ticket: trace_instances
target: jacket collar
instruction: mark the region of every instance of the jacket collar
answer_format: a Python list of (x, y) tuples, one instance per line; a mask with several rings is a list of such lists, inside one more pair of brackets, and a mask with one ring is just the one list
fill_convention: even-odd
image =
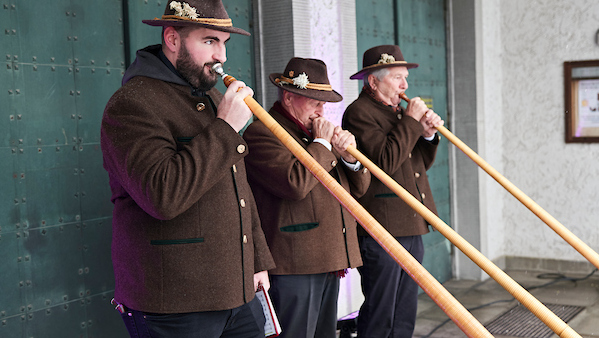
[(401, 107), (400, 105), (394, 106), (389, 105), (377, 98), (375, 93), (370, 87), (365, 85), (363, 88), (363, 93), (367, 94), (371, 99), (378, 103), (379, 103), (384, 106), (391, 108), (395, 112), (399, 112), (401, 111)]

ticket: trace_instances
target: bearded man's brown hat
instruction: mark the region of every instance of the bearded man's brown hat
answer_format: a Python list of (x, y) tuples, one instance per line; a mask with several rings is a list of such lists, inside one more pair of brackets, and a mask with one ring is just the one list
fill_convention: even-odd
[(188, 0), (186, 1), (168, 1), (164, 14), (161, 18), (156, 18), (152, 20), (142, 20), (143, 23), (153, 26), (194, 26), (203, 27), (224, 32), (235, 33), (248, 36), (251, 34), (243, 29), (237, 28), (232, 26), (232, 22), (227, 13), (221, 0)]

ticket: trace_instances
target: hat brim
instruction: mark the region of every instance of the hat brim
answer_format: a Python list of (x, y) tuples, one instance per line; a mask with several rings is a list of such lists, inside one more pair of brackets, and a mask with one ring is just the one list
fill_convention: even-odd
[(191, 21), (175, 20), (169, 20), (155, 19), (153, 20), (142, 20), (142, 22), (151, 26), (196, 26), (225, 32), (239, 34), (247, 36), (251, 35), (250, 33), (240, 28), (234, 27), (219, 26), (200, 23)]
[(273, 73), (269, 75), (270, 80), (276, 87), (281, 88), (287, 91), (306, 97), (320, 101), (331, 102), (338, 102), (342, 101), (343, 97), (339, 93), (334, 90), (330, 91), (317, 90), (311, 89), (302, 89), (295, 86), (291, 84), (279, 85), (275, 80), (285, 75), (281, 73)]
[(358, 72), (349, 77), (353, 80), (359, 79), (357, 80), (362, 79), (368, 73), (379, 69), (391, 67), (406, 67), (407, 69), (416, 68), (420, 65), (416, 63), (401, 63), (397, 63), (379, 64), (373, 65), (369, 67), (364, 68)]

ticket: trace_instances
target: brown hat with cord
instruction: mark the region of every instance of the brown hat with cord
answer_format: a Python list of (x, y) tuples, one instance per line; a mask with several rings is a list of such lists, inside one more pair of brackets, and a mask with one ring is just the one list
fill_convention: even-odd
[(221, 0), (188, 0), (186, 1), (168, 1), (164, 14), (161, 18), (156, 18), (152, 20), (142, 20), (143, 23), (153, 26), (196, 26), (208, 28), (210, 29), (249, 36), (251, 34), (243, 29), (237, 28), (232, 26), (232, 21), (229, 17), (223, 5)]
[(284, 73), (274, 73), (269, 76), (272, 83), (285, 90), (296, 94), (320, 101), (333, 102), (338, 102), (343, 99), (341, 95), (332, 89), (328, 77), (326, 64), (322, 61), (317, 59), (307, 59), (294, 57), (288, 63), (285, 69)]
[(408, 69), (420, 66), (416, 63), (407, 63), (404, 58), (399, 46), (393, 45), (381, 45), (379, 46), (373, 47), (364, 52), (363, 59), (363, 69), (350, 77), (350, 79), (361, 79), (369, 72), (382, 68), (399, 66), (408, 68)]

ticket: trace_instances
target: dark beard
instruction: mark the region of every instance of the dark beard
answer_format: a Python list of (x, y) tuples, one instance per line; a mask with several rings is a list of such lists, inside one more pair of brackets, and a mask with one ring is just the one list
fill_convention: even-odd
[(209, 63), (199, 66), (192, 59), (186, 47), (185, 43), (183, 43), (180, 52), (176, 61), (176, 68), (183, 78), (189, 82), (193, 87), (202, 91), (207, 91), (216, 85), (218, 79), (216, 74), (210, 72), (210, 75), (206, 75), (204, 71), (204, 66), (209, 65), (211, 69), (215, 62)]

